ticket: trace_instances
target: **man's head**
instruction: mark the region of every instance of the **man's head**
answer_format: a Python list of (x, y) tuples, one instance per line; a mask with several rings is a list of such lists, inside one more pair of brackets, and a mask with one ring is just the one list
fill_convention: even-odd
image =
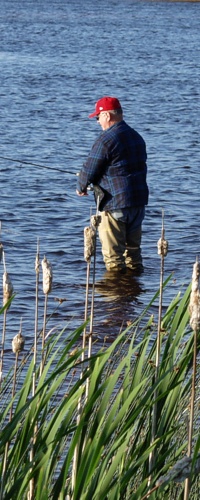
[(114, 97), (105, 96), (97, 101), (95, 105), (95, 110), (91, 115), (90, 113), (89, 118), (91, 118), (96, 117), (104, 131), (114, 124), (122, 120), (123, 118), (123, 112), (121, 106), (121, 105), (118, 99)]

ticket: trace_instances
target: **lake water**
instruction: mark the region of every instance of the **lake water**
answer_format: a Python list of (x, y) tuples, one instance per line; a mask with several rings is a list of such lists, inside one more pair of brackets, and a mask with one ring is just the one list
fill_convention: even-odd
[[(100, 1), (54, 1), (0, 0), (0, 109), (1, 116), (0, 139), (0, 219), (2, 223), (1, 240), (4, 246), (7, 270), (12, 280), (16, 296), (7, 314), (6, 350), (10, 352), (10, 341), (18, 331), (21, 317), (23, 332), (27, 338), (27, 347), (31, 343), (34, 333), (35, 287), (35, 258), (38, 240), (40, 245), (40, 258), (47, 257), (53, 266), (53, 289), (48, 301), (49, 314), (54, 311), (48, 327), (67, 325), (72, 330), (83, 322), (84, 314), (86, 266), (83, 255), (83, 231), (90, 221), (90, 215), (96, 213), (92, 193), (82, 199), (75, 195), (76, 177), (99, 131), (96, 121), (88, 119), (88, 114), (93, 110), (95, 101), (103, 95), (114, 95), (122, 102), (125, 120), (143, 136), (147, 145), (150, 198), (143, 227), (142, 251), (145, 270), (139, 278), (124, 277), (119, 284), (106, 279), (99, 241), (97, 242), (94, 332), (101, 336), (115, 337), (123, 325), (132, 320), (143, 310), (159, 287), (160, 275), (160, 258), (157, 254), (157, 242), (161, 235), (162, 209), (165, 217), (165, 235), (169, 243), (169, 252), (165, 261), (165, 277), (174, 272), (173, 277), (164, 294), (164, 305), (168, 304), (178, 290), (185, 290), (191, 279), (192, 268), (200, 249), (199, 140), (200, 119), (199, 104), (199, 55), (200, 37), (199, 22), (200, 2), (168, 2), (120, 0)], [(41, 283), (39, 301), (41, 326), (44, 300)], [(66, 299), (56, 312), (56, 298)]]

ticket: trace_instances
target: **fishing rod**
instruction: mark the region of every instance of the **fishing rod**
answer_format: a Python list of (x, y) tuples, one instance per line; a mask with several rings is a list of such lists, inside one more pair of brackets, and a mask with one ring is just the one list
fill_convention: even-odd
[(16, 162), (21, 164), (30, 165), (41, 168), (45, 168), (51, 170), (55, 170), (61, 172), (62, 172), (73, 175), (77, 176), (80, 174), (73, 172), (69, 171), (55, 167), (51, 167), (44, 165), (39, 164), (37, 163), (33, 163), (28, 161), (24, 161), (7, 157), (0, 156), (0, 160), (1, 159), (9, 161)]

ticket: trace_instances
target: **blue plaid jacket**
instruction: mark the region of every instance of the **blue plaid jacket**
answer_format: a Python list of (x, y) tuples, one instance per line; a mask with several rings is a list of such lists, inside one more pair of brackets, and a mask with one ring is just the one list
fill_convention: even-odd
[(78, 177), (77, 188), (78, 192), (86, 192), (88, 184), (93, 184), (95, 190), (100, 191), (100, 201), (99, 210), (111, 210), (128, 207), (144, 206), (148, 204), (148, 189), (146, 181), (147, 168), (146, 163), (147, 156), (145, 142), (141, 136), (123, 120), (104, 131), (95, 142), (90, 152), (88, 157), (81, 170)]

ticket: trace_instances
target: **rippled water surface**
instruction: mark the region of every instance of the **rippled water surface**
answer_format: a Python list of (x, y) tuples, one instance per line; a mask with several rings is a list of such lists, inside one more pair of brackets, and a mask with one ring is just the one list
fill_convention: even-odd
[[(143, 135), (147, 145), (150, 198), (143, 227), (143, 255), (145, 270), (141, 277), (123, 277), (121, 283), (107, 280), (98, 240), (97, 244), (95, 310), (94, 330), (100, 337), (117, 335), (121, 327), (137, 316), (159, 288), (160, 258), (157, 254), (157, 240), (161, 237), (162, 208), (165, 216), (165, 235), (169, 242), (169, 252), (165, 262), (165, 277), (174, 272), (173, 278), (164, 294), (164, 304), (168, 304), (177, 291), (187, 286), (191, 279), (192, 267), (200, 248), (199, 212), (200, 206), (199, 183), (199, 56), (200, 37), (199, 24), (200, 3), (196, 2), (154, 2), (123, 0), (106, 2), (80, 1), (0, 1), (0, 102), (1, 116), (0, 139), (0, 183), (1, 187), (0, 216), (2, 223), (1, 240), (4, 246), (7, 271), (12, 279), (16, 295), (7, 316), (7, 333), (9, 339), (18, 332), (21, 317), (23, 320), (23, 330), (30, 342), (34, 331), (35, 285), (35, 258), (38, 240), (40, 245), (40, 257), (47, 256), (53, 267), (53, 290), (49, 298), (48, 307), (51, 312), (58, 304), (54, 298), (67, 298), (50, 319), (50, 326), (68, 324), (73, 329), (80, 324), (84, 317), (86, 266), (83, 256), (83, 230), (89, 223), (91, 213), (96, 213), (92, 193), (82, 199), (75, 195), (77, 173), (99, 131), (96, 121), (88, 120), (88, 115), (93, 109), (95, 101), (103, 95), (116, 95), (122, 103), (125, 120)], [(40, 291), (41, 323), (44, 298)], [(8, 352), (11, 345), (6, 341)]]

